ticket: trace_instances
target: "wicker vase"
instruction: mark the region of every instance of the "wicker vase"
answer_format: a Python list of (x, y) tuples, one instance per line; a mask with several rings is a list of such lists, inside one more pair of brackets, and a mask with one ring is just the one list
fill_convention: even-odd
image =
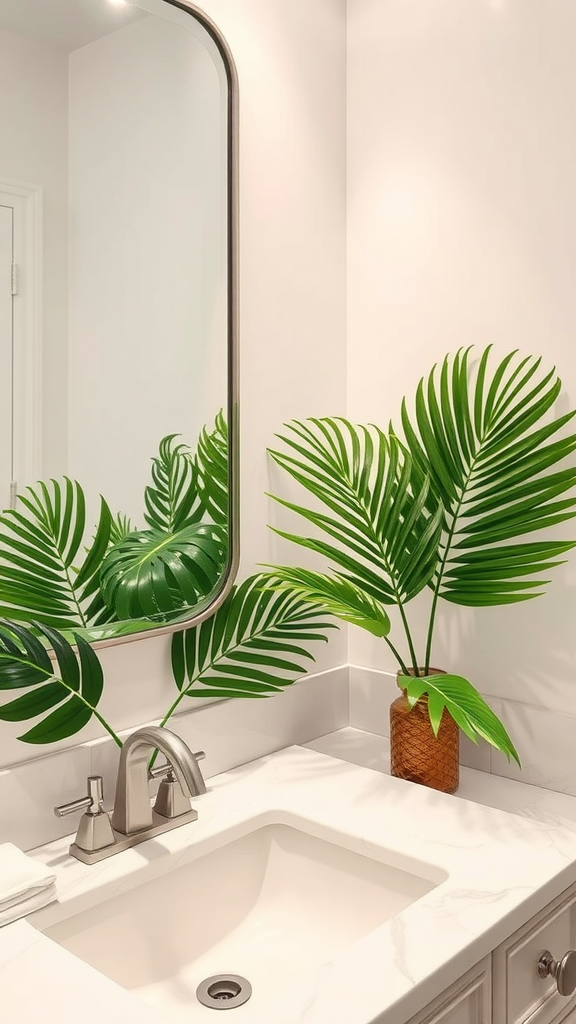
[[(428, 697), (424, 694), (411, 709), (405, 691), (398, 682), (403, 692), (390, 706), (390, 741), (391, 775), (451, 794), (457, 790), (459, 782), (459, 728), (446, 709), (443, 713), (437, 738), (433, 734), (428, 711)], [(442, 670), (430, 669), (430, 673), (444, 674)]]

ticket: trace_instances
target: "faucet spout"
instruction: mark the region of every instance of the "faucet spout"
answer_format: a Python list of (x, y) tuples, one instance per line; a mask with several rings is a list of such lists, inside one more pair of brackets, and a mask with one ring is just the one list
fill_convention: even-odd
[(166, 729), (154, 725), (137, 730), (125, 741), (121, 753), (112, 821), (112, 825), (115, 830), (128, 836), (151, 827), (153, 823), (149, 789), (148, 765), (149, 757), (154, 749), (159, 749), (170, 763), (185, 796), (190, 797), (207, 792), (205, 784), (194, 754), (180, 737)]

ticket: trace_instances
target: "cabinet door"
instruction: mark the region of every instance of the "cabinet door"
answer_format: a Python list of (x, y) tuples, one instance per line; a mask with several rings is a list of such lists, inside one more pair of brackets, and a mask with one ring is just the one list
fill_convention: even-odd
[(547, 949), (559, 960), (568, 949), (576, 949), (576, 886), (572, 886), (519, 929), (495, 950), (493, 956), (493, 990), (494, 994), (493, 1017), (494, 1024), (565, 1024), (576, 1024), (576, 993), (570, 997), (559, 996), (555, 980), (550, 977), (542, 980), (538, 975), (537, 966), (540, 955)]
[(551, 1024), (576, 1024), (576, 1009), (572, 1008), (567, 1011), (563, 1011), (559, 1016), (555, 1017)]
[(491, 974), (491, 957), (487, 957), (468, 972), (409, 1021), (408, 1024), (491, 1024), (492, 1019)]

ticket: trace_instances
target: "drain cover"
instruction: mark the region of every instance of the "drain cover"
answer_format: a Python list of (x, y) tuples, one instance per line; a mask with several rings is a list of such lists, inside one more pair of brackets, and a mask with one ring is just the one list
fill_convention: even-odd
[(249, 1000), (252, 994), (252, 987), (246, 978), (231, 974), (220, 974), (205, 979), (197, 988), (196, 995), (199, 1002), (203, 1005), (212, 1009), (221, 1010), (236, 1008)]

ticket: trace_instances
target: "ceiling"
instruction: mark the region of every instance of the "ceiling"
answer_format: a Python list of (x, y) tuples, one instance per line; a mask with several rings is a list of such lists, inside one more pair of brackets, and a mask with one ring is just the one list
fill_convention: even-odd
[(119, 5), (108, 0), (0, 0), (0, 29), (32, 36), (70, 52), (110, 33), (145, 14), (129, 1)]

